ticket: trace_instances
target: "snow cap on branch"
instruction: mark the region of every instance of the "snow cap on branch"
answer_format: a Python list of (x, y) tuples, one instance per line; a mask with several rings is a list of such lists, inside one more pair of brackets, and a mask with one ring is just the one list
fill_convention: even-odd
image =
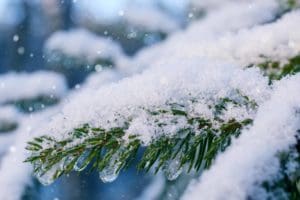
[[(208, 57), (236, 61), (235, 54), (238, 54), (238, 49), (241, 47), (250, 49), (253, 48), (253, 42), (248, 44), (248, 39), (260, 41), (261, 37), (257, 37), (256, 31), (256, 27), (261, 27), (258, 25), (274, 20), (278, 16), (281, 11), (279, 4), (274, 0), (269, 0), (265, 1), (258, 1), (254, 4), (245, 1), (229, 4), (216, 10), (213, 10), (207, 14), (204, 18), (191, 24), (185, 31), (175, 33), (169, 37), (166, 41), (152, 47), (140, 51), (133, 60), (124, 59), (119, 61), (118, 66), (124, 68), (124, 71), (131, 71), (129, 72), (141, 71), (149, 66), (149, 63), (158, 62), (162, 63), (175, 58), (195, 58)], [(277, 45), (276, 40), (271, 40), (271, 45)], [(241, 39), (239, 30), (242, 30), (244, 37)], [(247, 56), (241, 55), (243, 59), (247, 61)], [(280, 25), (275, 26), (285, 26), (283, 21)], [(284, 30), (273, 30), (280, 33)], [(253, 62), (250, 59), (247, 64)], [(259, 51), (258, 47), (253, 49)], [(232, 48), (236, 48), (236, 53)], [(264, 28), (267, 29), (272, 29), (272, 25), (270, 28)], [(294, 25), (296, 22), (294, 19), (293, 21)], [(263, 34), (261, 30), (259, 34)], [(290, 37), (288, 34), (286, 38)], [(175, 55), (170, 57), (169, 55)], [(261, 51), (257, 53), (262, 53)]]
[(0, 76), (0, 103), (6, 103), (4, 102), (14, 101), (22, 99), (28, 99), (37, 97), (42, 96), (56, 97), (60, 98), (66, 93), (67, 89), (64, 77), (63, 76), (53, 72), (39, 71), (40, 72), (28, 73), (12, 73), (4, 74)]
[(266, 180), (274, 178), (279, 170), (279, 161), (275, 154), (281, 151), (287, 151), (291, 146), (296, 144), (296, 134), (300, 127), (300, 118), (299, 114), (300, 98), (300, 75), (296, 75), (285, 79), (277, 83), (269, 101), (265, 102), (258, 110), (257, 115), (250, 130), (245, 130), (237, 140), (231, 145), (227, 151), (219, 156), (211, 169), (203, 174), (198, 181), (190, 185), (183, 198), (187, 200), (200, 199), (198, 198), (216, 200), (223, 199), (225, 193), (227, 198), (234, 200), (245, 199), (249, 196), (254, 196), (254, 199), (266, 199), (267, 192), (262, 189), (260, 184)]
[[(142, 140), (147, 144), (155, 135), (155, 129), (156, 125), (149, 123), (144, 123), (149, 115), (148, 110), (162, 109), (173, 103), (182, 104), (191, 110), (191, 113), (202, 113), (205, 117), (210, 117), (207, 106), (215, 101), (219, 98), (236, 95), (234, 91), (238, 91), (242, 94), (247, 96), (259, 104), (267, 98), (269, 87), (267, 83), (267, 79), (261, 75), (258, 69), (254, 69), (243, 70), (228, 64), (224, 63), (200, 60), (187, 60), (168, 63), (162, 65), (154, 66), (140, 75), (137, 75), (103, 87), (97, 90), (84, 90), (75, 95), (63, 108), (61, 114), (57, 115), (53, 119), (45, 128), (39, 132), (46, 134), (50, 133), (55, 135), (59, 138), (64, 137), (70, 131), (83, 124), (88, 123), (93, 127), (101, 127), (107, 129), (115, 127), (122, 127), (127, 120), (131, 121), (132, 125), (128, 127), (128, 133), (141, 135)], [(165, 133), (173, 133), (187, 122), (182, 121), (182, 124), (166, 126)], [(194, 104), (193, 99), (200, 101)], [(167, 117), (165, 123), (170, 123)], [(235, 113), (227, 113), (231, 116)]]
[[(50, 54), (54, 52), (59, 53), (65, 54), (67, 56), (74, 58), (81, 58), (89, 62), (86, 64), (93, 64), (99, 59), (105, 59), (116, 60), (123, 55), (121, 47), (115, 42), (108, 38), (100, 37), (89, 31), (84, 29), (75, 29), (67, 31), (59, 31), (54, 33), (46, 42), (45, 47), (45, 51)], [(52, 59), (52, 56), (49, 57)]]

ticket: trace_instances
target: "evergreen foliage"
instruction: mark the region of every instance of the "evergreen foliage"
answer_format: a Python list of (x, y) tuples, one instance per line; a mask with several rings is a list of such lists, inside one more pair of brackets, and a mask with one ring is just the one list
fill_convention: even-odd
[[(159, 118), (168, 113), (174, 115), (174, 123), (176, 123), (176, 116), (187, 118), (188, 126), (169, 136), (165, 135), (159, 137), (155, 139), (146, 147), (142, 157), (138, 165), (138, 169), (149, 171), (152, 167), (156, 172), (163, 169), (170, 180), (174, 179), (181, 173), (176, 173), (186, 166), (188, 171), (194, 169), (198, 171), (203, 167), (208, 168), (219, 151), (224, 151), (226, 147), (230, 145), (231, 137), (238, 137), (242, 128), (252, 123), (252, 119), (246, 119), (239, 121), (232, 119), (228, 121), (224, 121), (221, 117), (222, 111), (226, 110), (227, 103), (232, 103), (240, 107), (245, 106), (256, 110), (256, 103), (241, 95), (243, 99), (242, 104), (236, 101), (228, 98), (221, 98), (214, 108), (215, 118), (214, 122), (200, 117), (191, 117), (185, 112), (184, 108), (178, 109), (178, 105), (170, 104), (170, 110), (160, 109), (148, 112), (152, 115), (158, 115)], [(117, 127), (107, 130), (100, 127), (90, 127), (87, 123), (69, 133), (69, 138), (64, 140), (58, 141), (50, 136), (41, 136), (28, 143), (27, 150), (31, 151), (32, 155), (27, 158), (26, 162), (31, 162), (34, 167), (34, 171), (41, 180), (45, 175), (50, 183), (60, 176), (73, 170), (81, 171), (86, 168), (88, 164), (92, 163), (92, 168), (102, 172), (108, 167), (114, 168), (116, 176), (120, 170), (127, 167), (131, 161), (135, 158), (138, 151), (144, 145), (139, 139), (138, 135), (130, 135), (128, 140), (124, 140), (125, 131), (128, 127), (128, 123), (123, 127)], [(80, 139), (80, 144), (73, 144), (73, 139)], [(60, 167), (51, 172), (51, 168), (56, 168), (59, 163)], [(158, 122), (157, 127), (164, 126), (164, 124)], [(217, 122), (217, 126), (212, 125)], [(47, 174), (50, 170), (51, 174)]]

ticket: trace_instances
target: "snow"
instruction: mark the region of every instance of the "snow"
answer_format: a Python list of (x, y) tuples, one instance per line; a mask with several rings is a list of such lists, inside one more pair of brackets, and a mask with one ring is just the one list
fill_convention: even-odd
[(22, 114), (17, 111), (17, 109), (12, 106), (1, 106), (0, 109), (0, 121), (15, 121), (19, 120), (22, 115)]
[(58, 97), (59, 98), (65, 94), (67, 90), (65, 80), (63, 76), (53, 72), (41, 71), (32, 73), (28, 73), (24, 72), (20, 73), (11, 72), (6, 74), (0, 75), (0, 103), (4, 103), (17, 100), (34, 98), (40, 96)]
[[(19, 126), (17, 130), (10, 134), (10, 136), (0, 137), (2, 145), (0, 151), (1, 154), (6, 153), (1, 159), (0, 166), (0, 187), (5, 189), (0, 191), (0, 199), (5, 199), (10, 196), (9, 200), (19, 200), (24, 192), (26, 186), (30, 185), (32, 180), (32, 169), (29, 164), (23, 162), (28, 155), (25, 149), (26, 143), (34, 137), (45, 134), (41, 131), (40, 126), (43, 127), (51, 120), (51, 118), (59, 113), (61, 109), (61, 103), (55, 106), (37, 113), (33, 113), (28, 117), (22, 115), (13, 111), (17, 111), (11, 107), (4, 107), (0, 108), (0, 119), (2, 111), (6, 113), (5, 118), (10, 118), (18, 119)], [(90, 90), (93, 88), (98, 88), (110, 83), (112, 81), (118, 80), (120, 78), (118, 74), (111, 70), (105, 70), (104, 72), (92, 74), (82, 86), (81, 89), (86, 90)], [(69, 93), (67, 97), (63, 100), (68, 103), (68, 98), (70, 98), (78, 92), (76, 91)]]
[(15, 132), (7, 134), (2, 135), (1, 133), (0, 138), (0, 165), (2, 161), (2, 156), (8, 151), (12, 150), (13, 148), (13, 146), (10, 146), (13, 144), (16, 137), (16, 136)]
[[(181, 59), (194, 58), (209, 57), (217, 59), (229, 59), (236, 62), (235, 55), (239, 53), (238, 48), (259, 50), (261, 48), (253, 48), (253, 43), (248, 43), (248, 39), (257, 40), (261, 39), (260, 34), (265, 34), (261, 30), (258, 35), (256, 30), (265, 25), (258, 26), (261, 24), (274, 20), (277, 15), (281, 12), (280, 7), (274, 0), (268, 0), (264, 1), (259, 1), (254, 4), (248, 2), (244, 2), (229, 4), (216, 10), (213, 10), (206, 15), (203, 19), (195, 22), (190, 25), (187, 30), (172, 34), (166, 41), (153, 46), (152, 48), (147, 48), (142, 50), (131, 60), (126, 59), (118, 61), (118, 66), (125, 71), (132, 73), (143, 70), (149, 66), (149, 63), (158, 62), (162, 63), (173, 58), (183, 58)], [(277, 32), (286, 34), (284, 30), (276, 30)], [(241, 55), (245, 61), (249, 55)], [(271, 40), (272, 44), (277, 45), (276, 40)], [(293, 26), (297, 22), (295, 18), (290, 24), (294, 23)], [(284, 26), (284, 22), (282, 22), (280, 26)], [(288, 34), (286, 38), (291, 37)], [(298, 32), (297, 28), (294, 32)], [(242, 39), (241, 33), (244, 35)], [(247, 42), (245, 46), (243, 42)], [(249, 60), (249, 64), (253, 61)], [(270, 32), (272, 27), (269, 28)], [(270, 47), (268, 50), (272, 50)]]
[[(167, 104), (172, 102), (185, 104), (191, 114), (198, 113), (202, 114), (202, 110), (196, 110), (202, 107), (199, 104), (214, 104), (217, 99), (226, 96), (235, 96), (234, 90), (238, 90), (245, 95), (259, 103), (263, 102), (268, 95), (268, 88), (267, 79), (261, 75), (257, 69), (251, 69), (244, 71), (238, 67), (235, 67), (229, 64), (199, 60), (190, 60), (186, 61), (178, 61), (155, 66), (139, 75), (133, 76), (99, 88), (100, 89), (84, 90), (73, 96), (64, 106), (61, 113), (53, 118), (47, 126), (43, 127), (41, 132), (48, 133), (52, 133), (59, 138), (67, 137), (67, 133), (73, 129), (83, 124), (88, 123), (92, 126), (108, 129), (114, 127), (122, 127), (125, 120), (131, 119), (131, 124), (126, 132), (140, 135), (142, 140), (147, 144), (158, 133), (174, 133), (187, 124), (186, 119), (178, 118), (178, 124), (172, 124), (173, 116), (166, 115), (163, 121), (169, 125), (160, 130), (155, 123), (155, 116), (151, 116), (145, 111), (161, 108), (167, 108)], [(253, 115), (252, 111), (244, 110), (245, 116), (249, 116)], [(199, 99), (198, 104), (193, 104), (190, 100), (194, 98)], [(207, 112), (205, 108), (203, 115)]]
[(74, 4), (73, 13), (75, 19), (79, 21), (83, 21), (87, 18), (90, 20), (94, 20), (99, 22), (104, 23), (110, 24), (115, 21), (118, 16), (118, 11), (123, 9), (122, 8), (125, 6), (126, 0), (112, 0), (108, 1), (96, 0), (91, 1), (89, 0), (80, 0)]
[[(0, 199), (7, 199), (8, 196), (10, 200), (19, 200), (24, 192), (26, 186), (30, 185), (32, 181), (32, 167), (27, 163), (23, 162), (28, 155), (25, 149), (26, 143), (33, 138), (44, 134), (39, 127), (44, 126), (51, 120), (52, 116), (60, 112), (61, 106), (60, 104), (37, 113), (31, 113), (29, 118), (16, 112), (15, 108), (9, 107), (0, 107), (0, 120), (2, 116), (6, 119), (18, 119), (18, 129), (9, 135), (1, 136), (0, 141), (1, 146), (0, 153), (5, 155), (1, 158), (0, 165), (0, 187), (5, 189), (0, 191)], [(119, 75), (115, 72), (111, 70), (105, 70), (105, 71), (91, 75), (87, 80), (85, 84), (80, 88), (85, 89), (98, 88), (115, 80), (119, 79)], [(77, 90), (68, 94), (64, 101), (68, 102), (68, 98), (72, 98), (72, 95), (76, 94)], [(1, 115), (1, 113), (5, 113), (6, 115)], [(14, 81), (20, 81), (18, 79)]]
[[(1, 127), (3, 123), (14, 123), (18, 124), (21, 119), (22, 115), (23, 114), (18, 113), (18, 111), (12, 106), (3, 106), (1, 107), (0, 108), (0, 125)], [(8, 148), (13, 142), (15, 138), (15, 132), (13, 129), (13, 131), (2, 133), (0, 133), (0, 164), (1, 162), (1, 156), (6, 152)]]
[(153, 179), (151, 183), (149, 183), (149, 184), (139, 197), (134, 200), (149, 200), (158, 199), (159, 195), (163, 192), (164, 186), (166, 185), (164, 176), (162, 176), (164, 175), (160, 173), (153, 177)]
[[(0, 200), (8, 197), (12, 200), (19, 200), (25, 187), (31, 180), (31, 167), (23, 162), (27, 156), (24, 144), (34, 136), (48, 134), (58, 139), (69, 138), (69, 132), (87, 122), (92, 126), (108, 129), (115, 127), (123, 127), (125, 122), (130, 122), (125, 138), (132, 134), (137, 134), (145, 145), (149, 144), (153, 139), (163, 134), (172, 135), (188, 125), (184, 117), (167, 114), (156, 116), (151, 115), (146, 110), (170, 109), (170, 103), (182, 104), (190, 116), (200, 116), (211, 120), (215, 119), (211, 107), (222, 97), (237, 98), (237, 90), (257, 103), (259, 110), (240, 107), (230, 104), (220, 117), (226, 121), (233, 119), (242, 120), (248, 118), (255, 119), (252, 127), (241, 135), (224, 154), (219, 156), (211, 169), (190, 186), (183, 199), (221, 199), (225, 193), (231, 199), (244, 199), (255, 191), (259, 195), (267, 195), (256, 185), (264, 180), (272, 178), (278, 170), (278, 162), (274, 156), (279, 151), (285, 150), (295, 142), (294, 133), (299, 127), (299, 116), (295, 114), (295, 108), (299, 109), (300, 101), (300, 75), (283, 80), (270, 87), (267, 80), (256, 67), (245, 69), (248, 65), (260, 63), (269, 60), (283, 61), (300, 54), (300, 29), (298, 25), (300, 20), (300, 10), (287, 13), (281, 18), (275, 21), (282, 13), (282, 9), (276, 0), (252, 1), (241, 0), (213, 1), (197, 1), (200, 8), (205, 8), (207, 12), (203, 19), (193, 23), (185, 30), (172, 33), (179, 28), (177, 21), (157, 8), (149, 1), (150, 8), (125, 7), (125, 1), (81, 1), (75, 3), (75, 10), (84, 5), (97, 12), (92, 14), (94, 18), (106, 13), (99, 12), (99, 5), (108, 4), (116, 8), (111, 15), (117, 15), (132, 25), (139, 26), (152, 31), (164, 31), (173, 34), (164, 42), (141, 51), (133, 58), (125, 57), (119, 45), (109, 39), (98, 36), (84, 29), (76, 29), (56, 32), (46, 41), (45, 52), (60, 52), (70, 57), (86, 59), (90, 64), (99, 59), (111, 59), (117, 63), (117, 69), (103, 70), (101, 66), (95, 66), (97, 72), (90, 76), (83, 85), (78, 85), (75, 91), (65, 97), (66, 90), (65, 81), (60, 75), (50, 72), (20, 73), (8, 73), (0, 76), (0, 103), (42, 95), (64, 97), (62, 104), (25, 118), (20, 116), (10, 107), (0, 107), (0, 118), (18, 120), (19, 128), (3, 141), (1, 137), (1, 153), (7, 152), (0, 163), (0, 188), (6, 188), (0, 192)], [(152, 191), (163, 184), (159, 177), (140, 198), (152, 198)], [(116, 173), (108, 168), (103, 180), (111, 180), (116, 178)], [(167, 125), (158, 128), (156, 120)]]
[[(216, 39), (209, 41), (209, 40), (193, 45), (193, 43), (188, 44), (190, 49), (186, 49), (185, 54), (178, 55), (186, 58), (191, 57), (204, 56), (213, 59), (220, 59), (234, 62), (235, 61), (242, 66), (264, 62), (265, 60), (284, 61), (299, 54), (300, 50), (299, 44), (300, 40), (300, 29), (297, 25), (300, 19), (300, 11), (295, 11), (287, 14), (280, 19), (273, 23), (255, 27), (248, 29), (240, 30), (236, 33), (229, 33)], [(188, 50), (192, 49), (192, 51)]]
[(126, 21), (130, 26), (142, 28), (140, 29), (149, 31), (156, 32), (170, 33), (175, 31), (180, 28), (178, 22), (175, 21), (172, 17), (167, 15), (165, 12), (161, 11), (154, 7), (133, 6), (129, 6), (124, 9), (124, 14), (122, 19)]
[(122, 76), (117, 70), (104, 70), (97, 73), (91, 74), (87, 79), (83, 85), (84, 88), (89, 89), (96, 89), (107, 84), (118, 81), (119, 80), (123, 77)]
[(7, 152), (1, 160), (0, 167), (0, 177), (1, 175), (0, 183), (0, 187), (6, 189), (1, 189), (0, 195), (0, 199), (11, 200), (17, 200), (21, 199), (21, 198), (26, 186), (30, 185), (32, 180), (31, 174), (32, 168), (28, 163), (22, 162), (27, 158), (27, 153), (25, 149), (26, 143), (35, 136), (43, 133), (37, 132), (37, 127), (46, 123), (47, 123), (51, 116), (55, 113), (59, 111), (59, 106), (57, 106), (52, 108), (36, 113), (31, 114), (31, 116), (22, 118), (19, 123), (19, 127), (17, 131), (10, 137), (14, 137), (14, 141), (10, 141), (10, 146)]
[(171, 0), (134, 0), (136, 1), (128, 0), (112, 0), (108, 1), (94, 0), (93, 2), (86, 0), (79, 0), (74, 6), (73, 13), (74, 19), (80, 23), (86, 24), (87, 22), (91, 22), (96, 24), (105, 25), (121, 22), (125, 19), (128, 23), (129, 26), (133, 26), (137, 25), (137, 27), (141, 26), (142, 27), (149, 31), (161, 31), (167, 33), (174, 30), (178, 29), (178, 19), (175, 17), (168, 16), (166, 11), (167, 11), (174, 15), (182, 15), (187, 5), (187, 2), (183, 0), (169, 1)]
[(300, 75), (296, 75), (281, 81), (275, 85), (270, 99), (261, 106), (258, 111), (252, 127), (248, 130), (244, 130), (240, 137), (231, 145), (227, 151), (219, 156), (212, 168), (203, 174), (196, 183), (191, 184), (183, 199), (189, 200), (198, 199), (210, 199), (214, 200), (223, 199), (224, 193), (228, 199), (236, 200), (245, 199), (250, 195), (256, 199), (266, 199), (266, 193), (258, 186), (264, 181), (270, 179), (275, 176), (279, 169), (279, 162), (275, 155), (281, 151), (286, 151), (292, 145), (296, 143), (295, 135), (300, 126), (299, 108), (300, 102)]
[[(98, 36), (85, 29), (73, 29), (68, 31), (58, 31), (49, 37), (45, 44), (45, 49), (46, 53), (61, 53), (72, 58), (77, 58), (86, 60), (88, 64), (93, 64), (99, 59), (106, 59), (114, 61), (123, 55), (121, 47), (115, 42), (105, 37)], [(51, 56), (50, 54), (50, 59), (52, 59)]]
[[(0, 182), (1, 188), (6, 188), (0, 192), (0, 199), (16, 200), (20, 199), (24, 190), (25, 186), (29, 184), (31, 180), (30, 171), (31, 173), (31, 167), (22, 162), (26, 159), (25, 147), (26, 143), (32, 136), (31, 132), (34, 127), (40, 125), (42, 120), (46, 118), (44, 116), (51, 111), (42, 111), (37, 114), (31, 114), (28, 116), (17, 112), (16, 108), (12, 106), (0, 106), (0, 121), (16, 122), (18, 125), (17, 129), (13, 131), (0, 136), (1, 145), (0, 152), (1, 156), (0, 169), (0, 174), (1, 178)], [(63, 76), (53, 72), (41, 71), (36, 71), (38, 72), (28, 73), (23, 72), (21, 73), (11, 72), (0, 76), (0, 103), (4, 103), (17, 100), (34, 98), (40, 96), (45, 96), (61, 98), (66, 94), (67, 90), (65, 80)], [(46, 123), (47, 119), (43, 122)]]

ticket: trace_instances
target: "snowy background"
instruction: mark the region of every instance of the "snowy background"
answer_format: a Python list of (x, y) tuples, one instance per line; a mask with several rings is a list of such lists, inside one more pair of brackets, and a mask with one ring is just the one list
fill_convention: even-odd
[[(287, 62), (290, 58), (300, 55), (300, 13), (298, 9), (290, 12), (289, 1), (279, 0), (100, 0), (0, 0), (0, 200), (99, 200), (135, 200), (174, 199), (198, 199), (200, 193), (204, 199), (220, 199), (220, 195), (226, 193), (233, 199), (241, 199), (254, 188), (249, 189), (264, 173), (264, 167), (274, 165), (274, 170), (270, 170), (270, 177), (276, 170), (276, 163), (272, 158), (271, 153), (287, 149), (294, 141), (290, 136), (280, 140), (273, 139), (296, 129), (299, 117), (292, 120), (288, 118), (294, 110), (290, 109), (299, 106), (299, 76), (271, 87), (268, 83), (268, 79), (256, 68), (244, 69), (267, 61)], [(130, 116), (132, 121), (128, 132), (141, 134), (141, 140), (147, 145), (157, 132), (175, 132), (185, 124), (179, 117), (177, 126), (168, 126), (164, 129), (153, 129), (152, 120), (139, 107), (152, 108), (174, 99), (188, 102), (190, 93), (199, 99), (199, 104), (186, 105), (195, 116), (199, 113), (208, 118), (213, 118), (211, 111), (206, 106), (219, 97), (236, 95), (231, 92), (236, 88), (262, 106), (258, 111), (232, 107), (222, 116), (224, 120), (254, 118), (258, 121), (245, 133), (239, 142), (216, 161), (215, 166), (199, 179), (197, 174), (169, 172), (169, 181), (161, 172), (156, 175), (135, 170), (135, 163), (117, 177), (103, 177), (101, 182), (98, 173), (85, 171), (81, 173), (73, 172), (62, 177), (50, 185), (44, 187), (52, 181), (41, 177), (39, 181), (32, 174), (32, 167), (24, 161), (29, 154), (25, 150), (26, 142), (35, 136), (51, 133), (58, 138), (65, 138), (67, 132), (81, 124), (88, 122), (93, 125), (109, 128), (118, 125), (122, 120), (106, 125), (107, 119), (114, 119), (116, 113), (125, 118)], [(231, 158), (240, 159), (240, 165), (232, 166)], [(266, 125), (272, 124), (273, 135), (263, 134), (270, 131)], [(288, 96), (285, 105), (277, 99)], [(254, 135), (258, 138), (249, 143), (249, 135)], [(248, 157), (238, 153), (243, 151), (251, 152)], [(255, 151), (253, 144), (261, 146), (261, 151)], [(262, 165), (258, 164), (255, 156), (260, 155)], [(211, 192), (211, 188), (218, 183), (220, 187)], [(283, 108), (273, 111), (271, 106)], [(227, 188), (228, 184), (238, 186), (234, 188)], [(169, 123), (167, 115), (164, 123)], [(284, 128), (291, 127), (286, 133)], [(263, 193), (255, 191), (258, 196)], [(180, 179), (174, 181), (180, 174)]]

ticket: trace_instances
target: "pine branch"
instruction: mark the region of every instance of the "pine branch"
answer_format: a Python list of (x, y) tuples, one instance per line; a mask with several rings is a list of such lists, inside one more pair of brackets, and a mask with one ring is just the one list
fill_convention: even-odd
[(270, 83), (271, 82), (274, 80), (279, 80), (284, 77), (288, 75), (293, 75), (299, 72), (300, 72), (300, 55), (297, 56), (290, 59), (289, 59), (287, 63), (283, 64), (277, 61), (267, 61), (258, 65), (270, 79)]
[(16, 129), (17, 129), (18, 125), (18, 123), (14, 121), (2, 120), (0, 120), (0, 134), (3, 133), (7, 133), (12, 131)]
[(48, 95), (41, 95), (34, 98), (25, 98), (17, 100), (5, 102), (4, 104), (7, 105), (13, 104), (14, 105), (22, 112), (27, 113), (38, 111), (43, 109), (48, 106), (52, 106), (58, 103), (60, 100), (59, 98), (54, 96)]
[[(147, 146), (140, 140), (139, 135), (130, 135), (126, 138), (125, 133), (130, 123), (130, 119), (121, 127), (117, 127), (106, 130), (100, 127), (91, 127), (88, 123), (75, 129), (68, 134), (69, 138), (62, 140), (58, 140), (53, 137), (47, 136), (41, 136), (29, 142), (26, 148), (32, 154), (24, 161), (32, 163), (35, 173), (40, 181), (44, 184), (49, 184), (62, 175), (68, 173), (73, 170), (80, 171), (84, 170), (89, 164), (92, 169), (99, 171), (101, 179), (105, 182), (114, 180), (122, 169), (126, 169), (135, 158), (139, 149), (145, 149), (137, 167), (140, 170), (144, 170), (148, 172), (152, 168), (156, 174), (160, 170), (164, 171), (168, 179), (172, 180), (176, 178), (185, 167), (189, 173), (192, 169), (199, 171), (203, 167), (208, 168), (211, 164), (219, 151), (224, 151), (226, 147), (230, 144), (232, 137), (238, 137), (242, 128), (252, 123), (252, 119), (246, 119), (238, 120), (234, 119), (226, 120), (222, 119), (223, 112), (227, 109), (227, 105), (231, 104), (248, 109), (255, 110), (257, 106), (255, 102), (237, 92), (239, 96), (239, 101), (228, 98), (220, 98), (212, 109), (214, 110), (214, 120), (206, 119), (202, 117), (192, 116), (184, 109), (183, 105), (172, 103), (168, 105), (168, 109), (155, 109), (147, 112), (151, 115), (163, 118), (166, 114), (172, 115), (176, 124), (177, 117), (182, 117), (186, 119), (187, 123), (186, 127), (179, 130), (175, 133), (171, 134), (163, 134), (156, 138)], [(164, 126), (164, 124), (157, 122), (157, 127)]]
[(83, 57), (77, 57), (70, 55), (65, 54), (65, 53), (58, 50), (54, 50), (50, 51), (46, 51), (46, 57), (47, 55), (49, 66), (57, 70), (63, 72), (65, 71), (77, 69), (84, 69), (88, 72), (95, 71), (94, 67), (89, 68), (85, 66), (91, 66), (100, 65), (105, 68), (111, 68), (115, 66), (115, 64), (113, 60), (113, 58), (101, 58), (101, 57), (94, 60), (92, 62)]

